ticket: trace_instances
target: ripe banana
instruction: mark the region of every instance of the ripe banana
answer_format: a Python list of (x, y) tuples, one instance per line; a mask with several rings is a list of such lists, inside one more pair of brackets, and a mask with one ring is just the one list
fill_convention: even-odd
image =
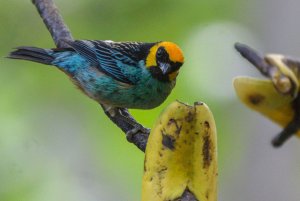
[(269, 79), (265, 80), (247, 77), (235, 77), (233, 83), (237, 95), (243, 103), (252, 109), (260, 113), (284, 128), (273, 140), (272, 142), (275, 147), (282, 145), (288, 138), (294, 134), (300, 135), (299, 126), (300, 128), (300, 102), (299, 91), (300, 69), (300, 61), (282, 55), (274, 54), (269, 54), (264, 57), (260, 57), (256, 52), (249, 47), (240, 44), (236, 44), (236, 49), (247, 59), (258, 68), (263, 75)]
[(215, 121), (211, 112), (207, 106), (203, 103), (195, 103), (193, 107), (176, 101), (169, 105), (161, 115), (152, 129), (148, 141), (145, 154), (144, 169), (144, 173), (142, 183), (142, 201), (174, 201), (179, 199), (187, 193), (192, 194), (198, 201), (217, 201), (217, 141)]

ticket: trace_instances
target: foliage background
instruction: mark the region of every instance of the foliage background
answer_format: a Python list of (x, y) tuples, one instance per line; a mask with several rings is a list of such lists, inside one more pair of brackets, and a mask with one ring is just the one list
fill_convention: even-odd
[[(281, 129), (270, 121), (247, 109), (237, 99), (232, 88), (232, 78), (237, 75), (250, 75), (259, 76), (257, 72), (234, 51), (233, 44), (237, 41), (246, 43), (264, 52), (276, 52), (292, 55), (300, 55), (300, 28), (294, 24), (299, 17), (299, 0), (256, 0), (252, 1), (222, 0), (207, 1), (185, 0), (174, 1), (168, 0), (55, 0), (74, 37), (78, 39), (108, 39), (118, 41), (154, 41), (167, 40), (174, 41), (182, 47), (185, 53), (186, 62), (179, 76), (176, 89), (163, 105), (153, 110), (145, 111), (132, 111), (135, 117), (146, 126), (151, 127), (161, 110), (168, 104), (176, 99), (191, 103), (201, 100), (209, 105), (214, 114), (218, 129), (219, 147), (219, 200), (247, 200), (298, 201), (300, 196), (299, 185), (299, 140), (295, 138), (288, 141), (281, 149), (275, 150), (270, 145), (270, 140)], [(0, 14), (0, 92), (0, 201), (45, 201), (68, 200), (77, 201), (92, 200), (140, 200), (142, 171), (143, 167), (143, 153), (130, 144), (126, 142), (124, 134), (107, 119), (97, 104), (76, 90), (67, 77), (55, 68), (28, 62), (7, 60), (3, 57), (15, 46), (30, 45), (42, 47), (53, 47), (52, 40), (30, 0), (1, 1)]]

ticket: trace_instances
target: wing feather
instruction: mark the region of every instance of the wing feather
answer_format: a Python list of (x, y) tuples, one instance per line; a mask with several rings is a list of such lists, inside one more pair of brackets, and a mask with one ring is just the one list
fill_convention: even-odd
[[(86, 58), (92, 65), (97, 67), (100, 71), (110, 76), (119, 81), (129, 84), (134, 84), (124, 73), (124, 68), (131, 66), (138, 68), (138, 58), (134, 56), (136, 53), (131, 51), (136, 51), (137, 56), (139, 53), (138, 43), (128, 43), (128, 45), (120, 43), (109, 42), (101, 41), (78, 40), (68, 43), (75, 51)], [(135, 47), (130, 48), (130, 45), (132, 45)]]

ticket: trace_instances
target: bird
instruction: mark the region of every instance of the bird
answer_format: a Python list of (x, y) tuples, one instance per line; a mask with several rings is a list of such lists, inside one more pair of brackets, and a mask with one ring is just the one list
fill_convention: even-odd
[(179, 46), (172, 42), (165, 41), (153, 42), (116, 42), (108, 40), (75, 40), (73, 41), (65, 41), (68, 47), (47, 49), (35, 47), (25, 46), (18, 47), (13, 51), (9, 53), (8, 58), (26, 60), (43, 64), (54, 66), (69, 76), (74, 84), (85, 94), (102, 105), (104, 105), (106, 110), (114, 114), (115, 109), (119, 108), (138, 109), (151, 109), (157, 107), (162, 104), (171, 92), (176, 83), (176, 78), (184, 61), (183, 53)]

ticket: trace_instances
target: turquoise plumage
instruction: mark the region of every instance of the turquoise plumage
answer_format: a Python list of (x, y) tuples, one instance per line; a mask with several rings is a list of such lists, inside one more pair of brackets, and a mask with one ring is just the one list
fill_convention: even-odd
[(65, 72), (78, 87), (87, 95), (98, 102), (109, 106), (113, 108), (121, 107), (125, 108), (146, 109), (150, 109), (159, 106), (167, 97), (175, 86), (176, 78), (179, 69), (184, 61), (182, 52), (178, 46), (170, 42), (147, 43), (131, 42), (96, 41), (88, 40), (76, 40), (78, 41), (68, 42), (69, 48), (51, 49), (45, 49), (33, 47), (19, 47), (17, 50), (10, 53), (9, 58), (28, 60), (54, 66)]

